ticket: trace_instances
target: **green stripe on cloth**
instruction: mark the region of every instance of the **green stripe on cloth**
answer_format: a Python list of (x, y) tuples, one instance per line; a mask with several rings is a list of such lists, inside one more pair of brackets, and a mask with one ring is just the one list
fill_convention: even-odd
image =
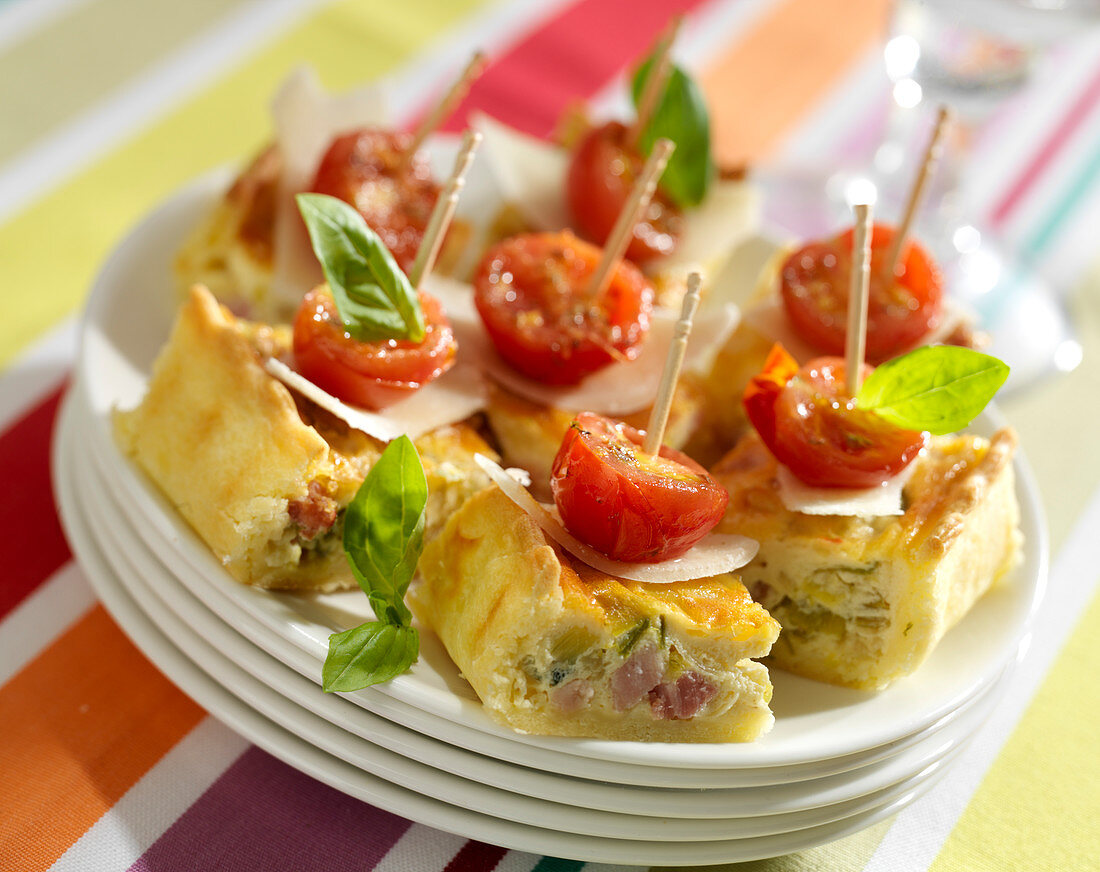
[[(1100, 829), (1097, 825), (1100, 754), (1096, 754), (1096, 725), (1100, 719), (1100, 699), (1094, 676), (1100, 673), (1100, 642), (1094, 630), (1100, 620), (1100, 597), (1095, 597), (1025, 714), (958, 822), (930, 872), (968, 872), (972, 870), (1093, 870), (1100, 857)], [(1080, 682), (1083, 676), (1091, 677), (1084, 687)], [(1032, 644), (1041, 645), (1046, 641), (1038, 637)]]
[(0, 281), (21, 304), (11, 307), (0, 322), (0, 366), (80, 305), (101, 262), (126, 231), (157, 202), (190, 179), (215, 165), (249, 158), (270, 135), (269, 101), (278, 84), (296, 64), (313, 63), (328, 86), (340, 89), (375, 78), (405, 61), (480, 5), (479, 0), (405, 0), (400, 5), (350, 0), (329, 6), (307, 18), (287, 34), (262, 47), (243, 47), (240, 67), (229, 71), (219, 83), (199, 93), (0, 227)]
[(145, 0), (96, 0), (90, 3), (80, 4), (0, 53), (0, 116), (10, 121), (0, 127), (0, 161), (7, 160), (133, 77), (247, 0), (192, 0), (186, 3), (150, 3)]
[(1037, 230), (1030, 235), (1021, 247), (1022, 254), (1026, 257), (1035, 258), (1050, 244), (1083, 200), (1093, 192), (1093, 187), (1100, 176), (1100, 149), (1094, 149), (1090, 157), (1079, 173), (1075, 174), (1054, 206), (1038, 225)]
[(572, 860), (561, 859), (549, 857), (544, 857), (537, 863), (531, 872), (578, 872), (585, 866), (584, 862)]

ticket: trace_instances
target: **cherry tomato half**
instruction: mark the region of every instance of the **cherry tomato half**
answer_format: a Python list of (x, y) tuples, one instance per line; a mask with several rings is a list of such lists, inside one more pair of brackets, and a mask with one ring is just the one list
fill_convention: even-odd
[[(877, 365), (912, 348), (938, 324), (942, 311), (943, 285), (941, 274), (924, 248), (914, 241), (906, 241), (893, 277), (882, 274), (895, 231), (884, 224), (873, 227), (866, 349), (866, 358)], [(831, 240), (809, 244), (791, 255), (780, 270), (780, 291), (785, 310), (796, 333), (824, 354), (844, 355), (854, 231), (849, 230)]]
[(867, 488), (877, 486), (904, 469), (926, 444), (926, 433), (898, 428), (870, 411), (857, 409), (854, 400), (846, 396), (846, 363), (840, 358), (819, 358), (800, 368), (780, 346), (775, 346), (763, 372), (751, 380), (743, 398), (748, 417), (773, 455), (803, 482), (817, 487)]
[(453, 366), (457, 346), (453, 333), (440, 304), (434, 297), (421, 292), (419, 297), (426, 328), (425, 339), (419, 343), (403, 340), (386, 340), (378, 342), (358, 342), (346, 332), (329, 290), (323, 285), (307, 293), (298, 311), (293, 326), (293, 348), (298, 372), (330, 393), (351, 404), (377, 410), (403, 399)]
[[(617, 121), (588, 131), (573, 155), (567, 176), (566, 195), (576, 228), (586, 238), (599, 245), (605, 244), (619, 216), (644, 165), (644, 158), (636, 152), (629, 150), (625, 143), (626, 127)], [(681, 232), (682, 214), (658, 189), (635, 229), (626, 255), (630, 260), (640, 264), (657, 257), (670, 255), (677, 246)]]
[(475, 303), (490, 337), (501, 357), (520, 373), (548, 384), (575, 384), (585, 376), (617, 360), (636, 358), (648, 329), (654, 289), (635, 266), (623, 260), (614, 271), (606, 290), (596, 298), (588, 298), (588, 285), (601, 257), (601, 250), (565, 231), (558, 233), (525, 234), (504, 240), (488, 250), (474, 274)]
[(643, 434), (631, 427), (592, 413), (580, 413), (571, 424), (553, 464), (551, 483), (555, 503), (565, 525), (573, 535), (615, 560), (634, 562), (657, 562), (680, 556), (706, 535), (721, 520), (730, 497), (723, 487), (687, 455), (663, 445), (658, 456), (643, 453)]
[(367, 128), (347, 133), (334, 139), (321, 161), (309, 190), (337, 197), (355, 207), (383, 242), (406, 273), (412, 267), (440, 190), (433, 179), (427, 158), (421, 152), (407, 158), (406, 153), (412, 139), (411, 134)]

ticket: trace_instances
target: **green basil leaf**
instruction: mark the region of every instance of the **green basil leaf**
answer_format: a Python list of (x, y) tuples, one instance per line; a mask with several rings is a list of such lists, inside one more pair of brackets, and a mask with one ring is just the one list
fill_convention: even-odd
[[(642, 131), (639, 142), (642, 152), (648, 156), (658, 138), (665, 137), (673, 141), (676, 147), (659, 182), (659, 187), (681, 208), (698, 205), (703, 199), (715, 174), (715, 168), (711, 151), (709, 116), (704, 96), (697, 84), (680, 68), (673, 65), (668, 83), (649, 122)], [(633, 74), (632, 95), (636, 107), (641, 97), (653, 60), (651, 56)]]
[(1010, 368), (997, 358), (962, 347), (950, 346), (927, 346), (880, 365), (863, 383), (856, 399), (859, 408), (870, 410), (897, 426), (914, 430), (926, 430), (936, 435), (943, 435), (963, 429), (982, 411), (1007, 378)]
[(309, 232), (313, 249), (320, 263), (347, 332), (358, 341), (369, 342), (397, 339), (421, 342), (425, 335), (425, 325), (417, 294), (387, 248), (354, 208), (338, 198), (320, 194), (298, 194), (296, 200)]
[(423, 545), (427, 491), (426, 476), (412, 441), (404, 435), (389, 444), (372, 468), (345, 512), (343, 545), (355, 578), (368, 597), (379, 622), (408, 626), (412, 617), (403, 599), (415, 570)]
[(328, 653), (322, 671), (323, 690), (327, 692), (339, 691), (346, 692), (389, 681), (403, 673), (417, 660), (419, 647), (418, 633), (414, 628), (389, 624), (375, 621), (330, 636)]

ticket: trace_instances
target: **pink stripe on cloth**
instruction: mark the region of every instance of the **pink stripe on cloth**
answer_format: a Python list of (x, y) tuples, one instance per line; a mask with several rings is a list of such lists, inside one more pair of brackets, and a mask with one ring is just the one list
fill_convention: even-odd
[(990, 220), (994, 226), (1003, 225), (1020, 202), (1042, 174), (1046, 167), (1051, 164), (1061, 149), (1100, 99), (1100, 66), (1095, 73), (1068, 112), (1045, 140), (1039, 150), (991, 211)]
[(703, 5), (704, 0), (675, 0), (671, 2), (625, 4), (619, 0), (580, 0), (493, 59), (445, 126), (446, 131), (459, 131), (468, 126), (469, 112), (479, 109), (531, 135), (545, 137), (551, 133), (564, 111), (573, 103), (591, 97), (625, 67), (648, 50), (655, 38), (676, 12), (688, 12)]
[(353, 798), (308, 777), (255, 747), (244, 753), (130, 868), (130, 872), (193, 872), (197, 870), (266, 870), (285, 869), (297, 872), (364, 872), (374, 868), (407, 830), (411, 822)]

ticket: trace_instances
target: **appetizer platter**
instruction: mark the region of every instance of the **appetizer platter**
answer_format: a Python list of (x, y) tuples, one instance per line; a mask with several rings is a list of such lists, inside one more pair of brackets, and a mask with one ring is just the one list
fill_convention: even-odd
[[(935, 749), (922, 755), (917, 774), (871, 790), (839, 783), (842, 792), (860, 794), (831, 804), (827, 779), (810, 796), (789, 790), (774, 794), (778, 817), (767, 813), (769, 795), (753, 787), (740, 800), (733, 790), (728, 805), (746, 807), (752, 835), (733, 837), (737, 824), (714, 815), (725, 806), (720, 792), (707, 791), (705, 809), (688, 824), (688, 838), (675, 834), (676, 822), (668, 820), (670, 798), (639, 793), (639, 813), (654, 816), (613, 822), (614, 839), (604, 832), (589, 837), (593, 817), (578, 831), (546, 828), (555, 818), (544, 809), (530, 810), (541, 817), (535, 826), (518, 823), (513, 812), (515, 792), (499, 800), (498, 815), (470, 810), (469, 782), (459, 789), (453, 804), (439, 800), (441, 774), (408, 784), (408, 769), (399, 764), (403, 781), (379, 776), (379, 740), (402, 749), (401, 737), (380, 736), (350, 705), (351, 715), (338, 713), (343, 699), (308, 693), (309, 680), (302, 680), (302, 709), (290, 707), (284, 691), (293, 674), (272, 672), (273, 659), (256, 658), (228, 624), (212, 632), (193, 613), (204, 608), (197, 600), (181, 605), (178, 593), (162, 600), (141, 580), (156, 576), (158, 559), (139, 543), (127, 542), (123, 525), (112, 525), (99, 500), (105, 484), (81, 472), (73, 446), (81, 421), (71, 399), (66, 405), (54, 449), (58, 500), (81, 561), (93, 575), (97, 591), (137, 644), (182, 688), (255, 743), (334, 787), (419, 821), (511, 847), (605, 862), (636, 862), (657, 856), (667, 864), (741, 861), (792, 851), (856, 831), (896, 811), (931, 787), (972, 735), (974, 726), (989, 713), (984, 706), (959, 718), (954, 728), (935, 736)], [(520, 766), (512, 765), (510, 790), (539, 795)], [(598, 784), (579, 781), (568, 802), (600, 792)], [(674, 799), (673, 809), (699, 796), (691, 790)], [(613, 801), (616, 807), (632, 798), (617, 792)], [(669, 831), (655, 839), (654, 821)], [(487, 761), (481, 758), (471, 764), (481, 774)], [(354, 736), (369, 731), (366, 742), (357, 742)], [(874, 784), (893, 776), (876, 774)]]
[[(218, 715), (256, 728), (264, 746), (331, 784), (419, 820), (514, 847), (605, 861), (719, 862), (760, 857), (828, 840), (872, 822), (923, 794), (981, 725), (1011, 675), (1045, 582), (1047, 544), (1036, 488), (1012, 432), (988, 404), (1008, 369), (974, 350), (973, 332), (947, 329), (935, 269), (902, 225), (889, 231), (860, 207), (854, 230), (790, 253), (754, 234), (752, 182), (671, 163), (679, 146), (659, 133), (670, 127), (696, 155), (707, 128), (691, 78), (668, 62), (673, 26), (632, 82), (638, 119), (583, 127), (570, 154), (541, 151), (486, 117), (460, 140), (430, 132), (482, 64), (476, 55), (430, 119), (411, 135), (387, 132), (372, 99), (329, 97), (299, 73), (276, 99), (277, 142), (241, 171), (216, 171), (172, 196), (123, 240), (97, 278), (85, 311), (77, 370), (55, 447), (63, 518), (94, 583), (121, 623)], [(736, 273), (745, 284), (779, 288), (785, 315), (738, 324), (746, 287), (722, 287)], [(474, 160), (483, 137), (495, 142), (496, 167)], [(682, 791), (714, 791), (704, 808)], [(607, 202), (585, 202), (586, 191), (607, 188)], [(307, 739), (305, 757), (283, 729)]]
[[(173, 543), (181, 560), (199, 568), (208, 590), (217, 587), (268, 627), (266, 646), (274, 653), (289, 643), (308, 650), (321, 661), (337, 620), (355, 603), (360, 614), (366, 614), (361, 595), (340, 592), (312, 598), (274, 596), (242, 585), (227, 585), (224, 570), (189, 528), (174, 517), (155, 488), (114, 447), (111, 418), (114, 408), (133, 406), (142, 395), (148, 370), (159, 349), (146, 325), (160, 324), (161, 336), (166, 335), (174, 313), (170, 296), (141, 292), (135, 280), (170, 262), (180, 235), (215, 197), (223, 180), (213, 176), (165, 207), (123, 244), (105, 270), (87, 310), (81, 358), (82, 388), (87, 394), (96, 426), (89, 438), (110, 465), (110, 479), (147, 522), (141, 529)], [(970, 633), (955, 635), (974, 671), (957, 670), (958, 652), (941, 646), (942, 668), (935, 659), (913, 678), (928, 676), (928, 685), (908, 683), (893, 688), (893, 695), (866, 696), (813, 682), (798, 683), (797, 698), (818, 697), (822, 713), (836, 709), (830, 697), (897, 714), (890, 729), (903, 733), (922, 728), (966, 698), (990, 679), (1018, 642), (1038, 591), (1039, 554), (1028, 549), (1023, 570), (1024, 586), (1006, 585), (998, 591), (970, 615), (976, 625)], [(473, 720), (496, 732), (452, 667), (448, 677), (432, 676), (406, 695), (402, 691), (419, 671), (376, 689), (383, 693), (402, 694), (402, 700), (450, 716)], [(840, 754), (897, 737), (889, 731), (877, 732), (878, 721), (855, 714), (851, 722), (831, 735), (821, 736), (822, 723), (805, 722), (791, 729), (792, 738), (814, 734), (820, 757)], [(779, 742), (785, 724), (781, 716), (774, 731), (755, 748), (733, 745), (669, 750), (668, 759), (691, 765), (684, 753), (708, 757), (713, 761), (701, 765), (771, 765), (790, 761), (781, 756), (769, 758), (765, 749)], [(1022, 479), (1024, 516), (1024, 535), (1031, 541), (1043, 541), (1036, 502), (1025, 473)], [(628, 744), (606, 743), (598, 753), (663, 763), (664, 748), (648, 745), (644, 754), (630, 751)], [(989, 634), (992, 644), (972, 645), (974, 633)], [(773, 680), (799, 680), (777, 672)], [(775, 703), (781, 714), (783, 701), (781, 693)], [(588, 749), (601, 743), (576, 743)]]

